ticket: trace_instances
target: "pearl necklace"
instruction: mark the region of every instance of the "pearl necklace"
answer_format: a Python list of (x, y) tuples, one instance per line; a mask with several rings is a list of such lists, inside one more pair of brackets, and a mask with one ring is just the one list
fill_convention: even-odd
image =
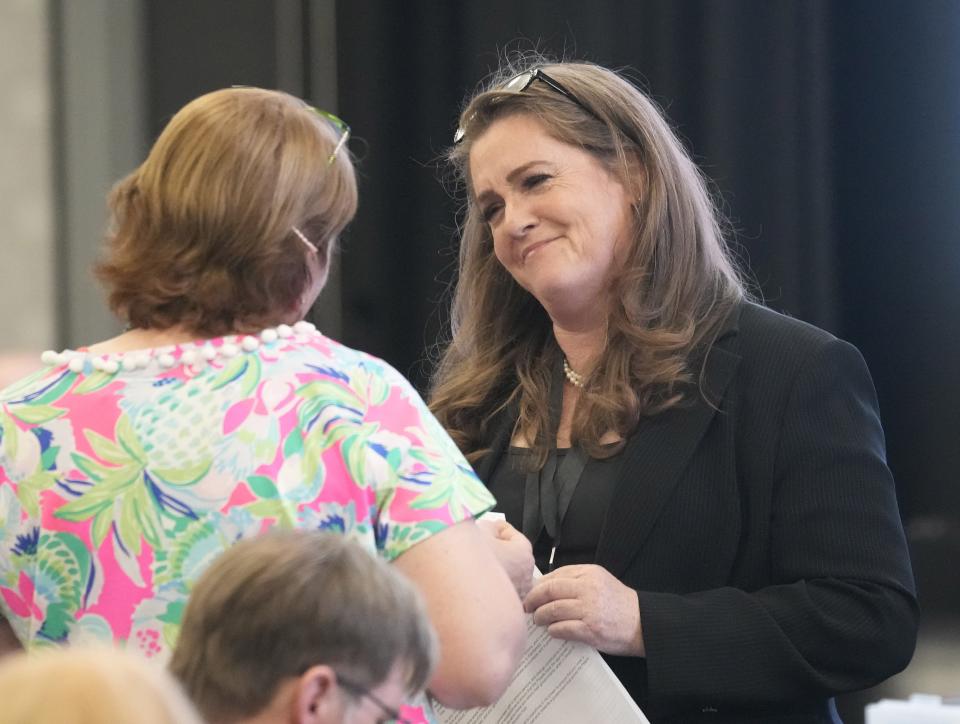
[(173, 368), (176, 364), (194, 365), (212, 361), (218, 357), (226, 359), (234, 357), (242, 352), (254, 352), (263, 345), (271, 346), (279, 340), (312, 334), (316, 331), (315, 325), (306, 321), (300, 321), (292, 325), (283, 324), (264, 329), (257, 334), (224, 336), (222, 343), (215, 346), (210, 340), (100, 355), (94, 355), (83, 351), (69, 350), (60, 351), (48, 350), (42, 353), (41, 360), (45, 365), (56, 367), (64, 365), (75, 374), (101, 372), (112, 375), (122, 370), (127, 371), (145, 369), (155, 362), (163, 369)]
[(585, 386), (586, 378), (585, 376), (574, 371), (569, 364), (568, 360), (564, 356), (563, 363), (563, 371), (566, 378), (573, 386), (581, 389)]

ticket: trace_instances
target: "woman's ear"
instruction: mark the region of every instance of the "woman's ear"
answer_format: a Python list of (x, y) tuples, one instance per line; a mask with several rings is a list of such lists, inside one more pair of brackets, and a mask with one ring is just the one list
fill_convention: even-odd
[(342, 721), (344, 703), (343, 696), (336, 683), (336, 675), (333, 669), (326, 665), (318, 665), (310, 668), (299, 678), (293, 704), (294, 710), (292, 720), (298, 724), (334, 724)]
[(309, 278), (305, 287), (296, 301), (294, 311), (295, 321), (305, 318), (326, 284), (328, 277), (332, 253), (329, 245), (324, 245), (318, 252), (309, 254), (307, 258), (307, 264), (309, 272)]

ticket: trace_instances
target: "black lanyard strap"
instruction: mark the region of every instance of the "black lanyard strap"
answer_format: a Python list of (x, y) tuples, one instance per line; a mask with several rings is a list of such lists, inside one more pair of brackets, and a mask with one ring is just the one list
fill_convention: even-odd
[(588, 457), (581, 447), (575, 446), (570, 449), (560, 462), (556, 463), (557, 457), (554, 453), (554, 475), (549, 475), (545, 465), (540, 482), (541, 488), (541, 509), (544, 527), (556, 546), (559, 542), (562, 524), (575, 491), (581, 479)]

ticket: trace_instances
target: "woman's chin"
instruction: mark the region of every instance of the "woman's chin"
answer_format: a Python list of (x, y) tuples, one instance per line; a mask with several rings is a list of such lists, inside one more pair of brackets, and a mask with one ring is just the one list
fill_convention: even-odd
[(603, 316), (602, 311), (605, 306), (600, 298), (594, 295), (584, 294), (583, 286), (577, 285), (556, 284), (548, 287), (544, 287), (531, 292), (555, 322), (561, 322), (574, 323), (578, 320), (592, 320)]

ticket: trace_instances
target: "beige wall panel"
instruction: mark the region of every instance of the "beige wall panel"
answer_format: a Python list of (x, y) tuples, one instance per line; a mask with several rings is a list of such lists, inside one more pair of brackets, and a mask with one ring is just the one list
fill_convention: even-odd
[(47, 3), (30, 0), (3, 0), (0, 4), (0, 85), (4, 94), (3, 111), (0, 115), (0, 269), (0, 354), (21, 350), (43, 349), (54, 345), (56, 332), (53, 257), (53, 188), (51, 176), (51, 102), (49, 90), (48, 31)]

